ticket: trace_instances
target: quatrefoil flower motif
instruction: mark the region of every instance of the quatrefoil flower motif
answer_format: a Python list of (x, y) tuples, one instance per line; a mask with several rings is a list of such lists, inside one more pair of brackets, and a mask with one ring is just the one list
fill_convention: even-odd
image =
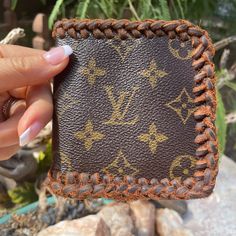
[(105, 137), (105, 135), (100, 132), (94, 130), (94, 127), (91, 121), (89, 120), (88, 120), (84, 128), (84, 130), (78, 131), (75, 135), (76, 138), (83, 142), (84, 142), (85, 149), (88, 151), (92, 148), (94, 142), (95, 142), (99, 141)]
[(97, 66), (96, 61), (94, 58), (91, 58), (89, 61), (87, 66), (81, 67), (80, 66), (79, 72), (84, 76), (87, 78), (88, 82), (90, 85), (94, 85), (96, 81), (97, 78), (106, 75), (106, 70), (102, 68)]
[(157, 128), (154, 122), (149, 126), (149, 129), (147, 133), (140, 134), (138, 137), (139, 141), (147, 143), (152, 154), (155, 154), (157, 149), (158, 143), (160, 143), (165, 141), (169, 138), (165, 135), (157, 132)]

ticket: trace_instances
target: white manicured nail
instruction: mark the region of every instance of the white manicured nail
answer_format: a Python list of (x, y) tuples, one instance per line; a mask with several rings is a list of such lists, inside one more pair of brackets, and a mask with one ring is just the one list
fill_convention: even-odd
[(43, 55), (46, 61), (51, 64), (54, 65), (56, 65), (62, 62), (65, 58), (66, 57), (72, 54), (73, 52), (72, 48), (68, 45), (63, 45), (65, 46), (62, 46), (54, 48), (47, 52)]
[(68, 45), (65, 45), (61, 47), (65, 50), (64, 51), (65, 56), (68, 56), (72, 54), (73, 52), (72, 48)]
[(21, 134), (19, 138), (19, 143), (21, 147), (27, 144), (39, 133), (42, 128), (42, 127), (41, 123), (37, 122), (34, 123)]

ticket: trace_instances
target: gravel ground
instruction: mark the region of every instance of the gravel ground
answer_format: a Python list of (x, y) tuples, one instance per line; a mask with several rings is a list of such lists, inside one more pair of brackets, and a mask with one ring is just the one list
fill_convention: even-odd
[(59, 213), (58, 209), (55, 208), (55, 206), (48, 206), (46, 211), (40, 212), (38, 207), (35, 211), (22, 215), (14, 215), (8, 223), (0, 225), (0, 236), (32, 236), (37, 235), (37, 233), (43, 229), (60, 221), (65, 220), (69, 220), (79, 218), (87, 215), (91, 213), (87, 208), (86, 210), (84, 203), (80, 201), (76, 201), (72, 202), (65, 202), (63, 213)]

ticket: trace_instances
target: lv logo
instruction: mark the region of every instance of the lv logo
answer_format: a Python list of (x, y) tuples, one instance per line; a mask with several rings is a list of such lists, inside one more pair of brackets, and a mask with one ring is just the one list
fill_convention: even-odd
[(130, 107), (135, 95), (139, 89), (139, 87), (133, 87), (131, 91), (123, 91), (119, 92), (119, 95), (117, 99), (115, 97), (113, 91), (114, 86), (106, 86), (105, 89), (108, 96), (108, 98), (112, 106), (113, 111), (109, 120), (104, 122), (104, 124), (111, 125), (133, 125), (139, 120), (138, 115), (136, 117), (129, 119), (127, 119), (127, 114), (130, 108)]

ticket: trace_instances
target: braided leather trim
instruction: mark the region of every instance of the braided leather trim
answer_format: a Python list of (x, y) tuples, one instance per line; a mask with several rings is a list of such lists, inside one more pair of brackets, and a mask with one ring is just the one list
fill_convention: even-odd
[(197, 135), (194, 142), (199, 145), (196, 151), (196, 170), (192, 177), (183, 180), (176, 178), (171, 180), (167, 178), (160, 180), (154, 178), (150, 180), (143, 178), (137, 179), (131, 176), (126, 176), (123, 178), (105, 175), (101, 175), (97, 173), (92, 174), (72, 172), (63, 173), (59, 171), (50, 170), (48, 174), (48, 179), (47, 183), (54, 193), (66, 197), (79, 199), (103, 197), (115, 199), (123, 201), (148, 198), (146, 199), (188, 199), (204, 197), (208, 196), (213, 190), (218, 170), (218, 159), (219, 157), (215, 123), (216, 99), (214, 65), (212, 62), (212, 58), (215, 52), (207, 32), (185, 20), (166, 21), (160, 20), (148, 20), (136, 22), (132, 22), (128, 20), (116, 20), (112, 19), (104, 20), (90, 20), (64, 19), (54, 24), (53, 37), (64, 38), (67, 34), (74, 39), (83, 38), (87, 38), (91, 35), (97, 39), (118, 37), (123, 40), (131, 37), (136, 38), (143, 36), (148, 38), (159, 37), (166, 35), (172, 39), (176, 37), (183, 41), (190, 40), (194, 49), (192, 55), (193, 62), (192, 65), (197, 72), (194, 78), (194, 83), (193, 93), (196, 95), (194, 101), (197, 107), (194, 116), (196, 123), (196, 128)]

